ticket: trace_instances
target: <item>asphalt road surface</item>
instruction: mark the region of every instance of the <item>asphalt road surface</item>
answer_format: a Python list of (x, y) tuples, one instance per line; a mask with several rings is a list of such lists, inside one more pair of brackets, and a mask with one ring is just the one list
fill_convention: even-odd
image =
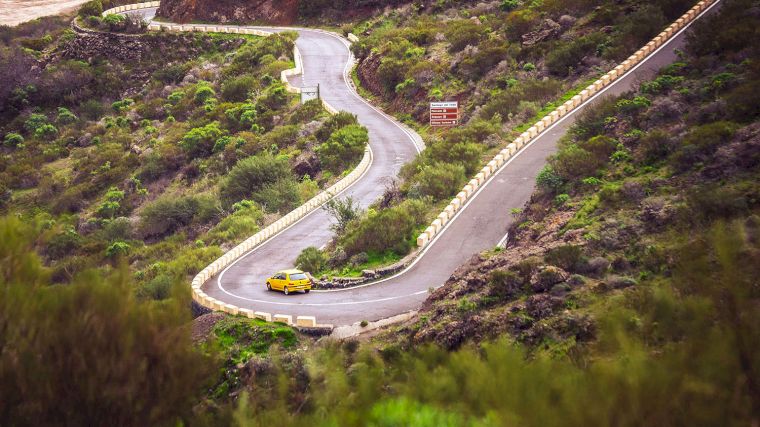
[[(674, 50), (683, 48), (685, 36), (681, 32), (633, 70), (547, 130), (512, 158), (508, 164), (490, 178), (447, 225), (411, 267), (397, 275), (379, 282), (345, 290), (313, 291), (308, 294), (296, 293), (288, 296), (266, 290), (265, 279), (278, 270), (290, 268), (301, 250), (309, 246), (321, 247), (331, 239), (330, 218), (323, 210), (318, 210), (240, 258), (232, 265), (203, 285), (203, 290), (210, 296), (243, 308), (279, 314), (315, 316), (321, 324), (347, 325), (364, 320), (372, 321), (417, 309), (426, 298), (430, 288), (441, 286), (456, 269), (475, 254), (494, 247), (503, 240), (513, 220), (509, 210), (523, 207), (533, 192), (537, 175), (579, 113), (601, 97), (616, 95), (627, 91), (676, 59)], [(304, 72), (302, 82), (294, 81), (294, 85), (320, 85), (323, 98), (337, 109), (352, 112), (369, 131), (374, 160), (367, 174), (340, 196), (350, 195), (366, 207), (382, 194), (388, 180), (397, 175), (399, 168), (418, 153), (408, 134), (393, 121), (359, 98), (343, 77), (350, 57), (345, 41), (319, 31), (300, 29), (297, 44), (303, 56)]]

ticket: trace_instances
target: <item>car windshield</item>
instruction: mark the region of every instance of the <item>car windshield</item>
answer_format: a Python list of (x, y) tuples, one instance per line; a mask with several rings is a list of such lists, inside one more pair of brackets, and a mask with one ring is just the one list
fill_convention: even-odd
[(303, 273), (294, 273), (296, 274), (291, 274), (290, 277), (291, 280), (303, 280), (307, 279), (306, 275)]

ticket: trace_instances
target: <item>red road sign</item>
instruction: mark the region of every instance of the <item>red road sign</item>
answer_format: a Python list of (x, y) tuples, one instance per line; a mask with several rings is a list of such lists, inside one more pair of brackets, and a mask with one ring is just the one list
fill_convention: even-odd
[(449, 126), (456, 126), (458, 123), (459, 115), (458, 102), (454, 101), (455, 102), (430, 102), (430, 125), (434, 127)]

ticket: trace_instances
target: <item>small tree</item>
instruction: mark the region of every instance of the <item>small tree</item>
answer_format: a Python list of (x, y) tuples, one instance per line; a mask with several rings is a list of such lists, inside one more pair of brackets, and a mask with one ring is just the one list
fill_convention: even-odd
[(319, 146), (316, 151), (326, 168), (336, 173), (338, 173), (347, 166), (358, 161), (361, 156), (368, 141), (368, 133), (367, 129), (359, 125), (350, 125), (340, 129), (332, 134), (330, 138), (324, 143)]
[(325, 254), (317, 248), (312, 246), (304, 249), (299, 255), (296, 260), (296, 267), (302, 270), (314, 273), (317, 273), (323, 270), (327, 264), (327, 258)]
[(362, 213), (362, 211), (355, 200), (350, 196), (343, 199), (334, 198), (330, 200), (324, 205), (324, 209), (332, 216), (335, 221), (336, 222), (330, 226), (332, 230), (339, 234), (343, 232), (350, 222), (360, 217)]

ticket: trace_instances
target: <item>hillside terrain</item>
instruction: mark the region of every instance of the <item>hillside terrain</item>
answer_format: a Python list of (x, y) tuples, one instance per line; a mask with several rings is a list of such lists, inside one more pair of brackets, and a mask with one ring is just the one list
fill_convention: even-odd
[[(578, 119), (540, 174), (530, 203), (510, 213), (516, 219), (506, 246), (477, 254), (429, 296), (416, 316), (404, 323), (350, 340), (317, 339), (288, 326), (219, 313), (191, 314), (187, 279), (225, 251), (336, 180), (357, 163), (369, 135), (350, 112), (329, 116), (320, 103), (299, 104), (277, 77), (293, 64), (294, 32), (264, 38), (235, 35), (144, 33), (138, 21), (98, 16), (103, 4), (96, 0), (82, 7), (78, 23), (100, 32), (72, 32), (67, 19), (51, 17), (0, 30), (0, 162), (0, 425), (166, 425), (421, 426), (760, 425), (760, 329), (756, 316), (760, 300), (760, 116), (760, 1), (724, 0), (719, 13), (696, 24), (678, 60), (621, 97), (600, 99)], [(632, 51), (691, 5), (688, 1), (587, 0), (526, 2), (322, 2), (300, 3), (295, 20), (338, 23), (361, 38), (353, 48), (360, 60), (354, 75), (361, 92), (423, 133), (428, 147), (370, 209), (360, 211), (349, 198), (329, 204), (337, 237), (327, 248), (308, 248), (297, 261), (327, 275), (354, 274), (367, 266), (395, 261), (413, 249), (415, 235), (486, 159), (529, 124)], [(464, 111), (463, 126), (443, 132), (425, 126), (427, 99), (459, 99)], [(234, 16), (234, 5), (224, 2), (209, 15), (186, 15), (182, 20), (265, 20), (257, 15)], [(161, 6), (180, 8), (190, 2), (168, 1)], [(194, 14), (211, 5), (198, 0)]]
[[(302, 265), (325, 275), (360, 275), (363, 270), (398, 261), (415, 248), (416, 238), (477, 171), (505, 145), (557, 106), (569, 99), (633, 52), (692, 5), (690, 1), (646, 2), (633, 0), (622, 2), (439, 2), (425, 6), (409, 4), (345, 24), (340, 28), (360, 38), (351, 48), (359, 61), (354, 73), (355, 82), (363, 94), (418, 131), (424, 138), (427, 149), (403, 168), (399, 177), (389, 186), (383, 198), (366, 211), (356, 210), (349, 200), (338, 202), (337, 237), (319, 255), (316, 248), (309, 248), (302, 257), (311, 261)], [(459, 101), (462, 124), (452, 129), (429, 128), (428, 102), (436, 100)]]
[[(39, 226), (38, 249), (52, 269), (52, 281), (64, 284), (86, 269), (114, 266), (125, 261), (135, 275), (140, 296), (157, 299), (168, 298), (173, 284), (183, 283), (226, 250), (311, 197), (360, 160), (368, 134), (349, 113), (330, 118), (317, 101), (299, 107), (296, 97), (287, 93), (279, 79), (280, 71), (292, 67), (293, 34), (288, 33), (264, 39), (255, 37), (151, 34), (140, 36), (94, 33), (76, 34), (59, 18), (46, 18), (6, 30), (0, 58), (1, 79), (8, 83), (0, 89), (0, 132), (3, 142), (0, 151), (0, 209)], [(356, 146), (335, 144), (351, 137)]]

